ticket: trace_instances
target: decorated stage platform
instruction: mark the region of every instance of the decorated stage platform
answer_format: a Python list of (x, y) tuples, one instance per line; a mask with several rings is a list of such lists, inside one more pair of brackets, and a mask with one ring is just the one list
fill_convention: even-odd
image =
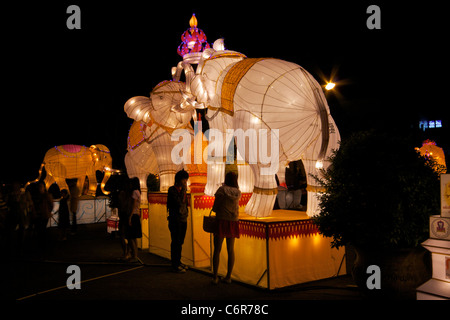
[[(344, 250), (331, 249), (331, 239), (321, 236), (312, 220), (303, 211), (281, 210), (274, 210), (270, 217), (262, 218), (255, 218), (244, 214), (240, 214), (240, 231), (241, 237), (235, 242), (236, 260), (234, 270), (235, 278), (240, 281), (271, 289), (327, 278), (346, 273), (344, 259)], [(226, 274), (226, 264), (220, 264), (219, 273)], [(222, 250), (221, 260), (226, 262), (226, 250)]]
[[(321, 236), (311, 218), (301, 211), (285, 210), (274, 210), (270, 217), (256, 218), (245, 214), (244, 210), (251, 194), (243, 194), (240, 203), (240, 215), (239, 219), (240, 237), (235, 243), (235, 253), (236, 259), (232, 279), (264, 288), (273, 289), (345, 274), (344, 247), (339, 250), (331, 248), (331, 239)], [(202, 224), (204, 215), (209, 215), (215, 198), (201, 194), (189, 194), (189, 214), (187, 231), (182, 253), (182, 262), (192, 267), (211, 271), (212, 267), (211, 254), (213, 250), (212, 242), (212, 235), (203, 231)], [(167, 205), (167, 193), (159, 192), (154, 192), (148, 194), (148, 219), (143, 225), (148, 226), (148, 231), (143, 229), (144, 237), (148, 238), (148, 248), (150, 252), (170, 259), (170, 233), (168, 229), (166, 205)], [(219, 274), (225, 275), (227, 271), (227, 257), (226, 244), (224, 240), (219, 270)]]

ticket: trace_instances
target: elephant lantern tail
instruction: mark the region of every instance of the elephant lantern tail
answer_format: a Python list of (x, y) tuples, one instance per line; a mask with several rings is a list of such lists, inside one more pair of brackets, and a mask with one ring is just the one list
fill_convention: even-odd
[(30, 184), (38, 182), (41, 178), (42, 176), (42, 172), (45, 165), (45, 163), (43, 162), (40, 167), (39, 170), (39, 175), (35, 180), (29, 181), (25, 184), (25, 190)]

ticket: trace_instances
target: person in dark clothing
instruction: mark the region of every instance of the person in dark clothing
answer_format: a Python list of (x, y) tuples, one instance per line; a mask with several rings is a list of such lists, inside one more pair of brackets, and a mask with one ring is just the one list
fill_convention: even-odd
[(175, 184), (168, 189), (167, 207), (168, 213), (168, 223), (171, 236), (171, 262), (173, 270), (178, 273), (185, 273), (187, 267), (181, 263), (181, 259), (182, 247), (186, 233), (188, 212), (188, 204), (186, 192), (187, 186), (187, 180), (189, 179), (189, 175), (186, 171), (182, 170), (175, 174)]
[(127, 260), (133, 262), (138, 261), (137, 238), (142, 238), (142, 229), (140, 219), (140, 203), (141, 195), (139, 178), (135, 177), (130, 180), (131, 182), (132, 190), (128, 200), (131, 204), (131, 211), (128, 217), (128, 224), (127, 228), (126, 237), (128, 241), (128, 244), (130, 256)]
[(53, 202), (52, 196), (47, 192), (45, 184), (42, 182), (38, 182), (38, 192), (33, 199), (35, 209), (33, 213), (33, 226), (34, 224), (37, 240), (38, 249), (41, 259), (45, 251), (46, 245), (46, 241), (47, 225), (50, 218), (52, 216)]
[(75, 235), (77, 231), (77, 214), (79, 201), (80, 191), (78, 187), (76, 182), (72, 181), (70, 187), (69, 185), (70, 196), (70, 200), (69, 198), (70, 204), (70, 211), (72, 214), (72, 218), (71, 235)]
[(131, 184), (131, 180), (127, 178), (124, 182), (124, 185), (118, 196), (118, 210), (119, 222), (118, 226), (119, 230), (119, 236), (123, 254), (122, 256), (122, 260), (126, 260), (130, 257), (128, 250), (128, 240), (125, 238), (128, 232), (127, 230), (129, 226), (129, 219), (131, 215), (132, 209), (133, 208), (131, 200), (132, 189)]
[(67, 230), (70, 226), (69, 207), (68, 203), (69, 199), (69, 194), (67, 190), (68, 189), (65, 189), (61, 190), (61, 197), (60, 204), (58, 212), (58, 226), (60, 230), (60, 240), (63, 241), (67, 240)]

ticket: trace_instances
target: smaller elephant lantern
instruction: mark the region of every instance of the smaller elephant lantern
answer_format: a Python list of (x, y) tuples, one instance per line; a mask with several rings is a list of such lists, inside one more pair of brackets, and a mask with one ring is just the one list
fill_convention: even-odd
[(88, 195), (92, 196), (96, 196), (97, 184), (96, 171), (101, 171), (105, 173), (101, 185), (101, 191), (107, 195), (111, 192), (105, 191), (104, 186), (112, 174), (119, 171), (111, 169), (112, 165), (112, 158), (109, 150), (106, 146), (99, 144), (88, 147), (77, 145), (70, 145), (56, 146), (46, 152), (39, 171), (39, 176), (36, 180), (28, 182), (27, 185), (40, 180), (42, 173), (42, 169), (45, 168), (47, 174), (44, 180), (47, 190), (55, 181), (61, 190), (65, 189), (69, 190), (66, 179), (77, 179), (77, 187), (79, 192), (78, 196), (81, 195), (85, 182), (86, 175), (89, 181)]

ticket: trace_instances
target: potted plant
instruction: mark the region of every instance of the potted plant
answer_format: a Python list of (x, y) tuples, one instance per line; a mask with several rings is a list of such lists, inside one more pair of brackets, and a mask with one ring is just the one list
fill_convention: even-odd
[[(434, 170), (432, 160), (420, 156), (409, 139), (391, 136), (386, 133), (371, 131), (355, 134), (342, 142), (339, 150), (334, 152), (330, 158), (331, 164), (326, 170), (321, 170), (322, 177), (315, 177), (326, 190), (319, 198), (320, 214), (314, 219), (322, 235), (333, 238), (332, 246), (337, 248), (343, 246), (354, 248), (357, 256), (351, 273), (355, 282), (367, 295), (384, 298), (415, 298), (415, 289), (431, 277), (431, 263), (429, 253), (419, 245), (429, 237), (429, 216), (438, 213), (440, 209), (439, 190), (439, 173)], [(371, 274), (366, 271), (369, 265), (376, 265), (380, 268), (381, 278), (381, 289), (368, 288), (367, 279)]]

